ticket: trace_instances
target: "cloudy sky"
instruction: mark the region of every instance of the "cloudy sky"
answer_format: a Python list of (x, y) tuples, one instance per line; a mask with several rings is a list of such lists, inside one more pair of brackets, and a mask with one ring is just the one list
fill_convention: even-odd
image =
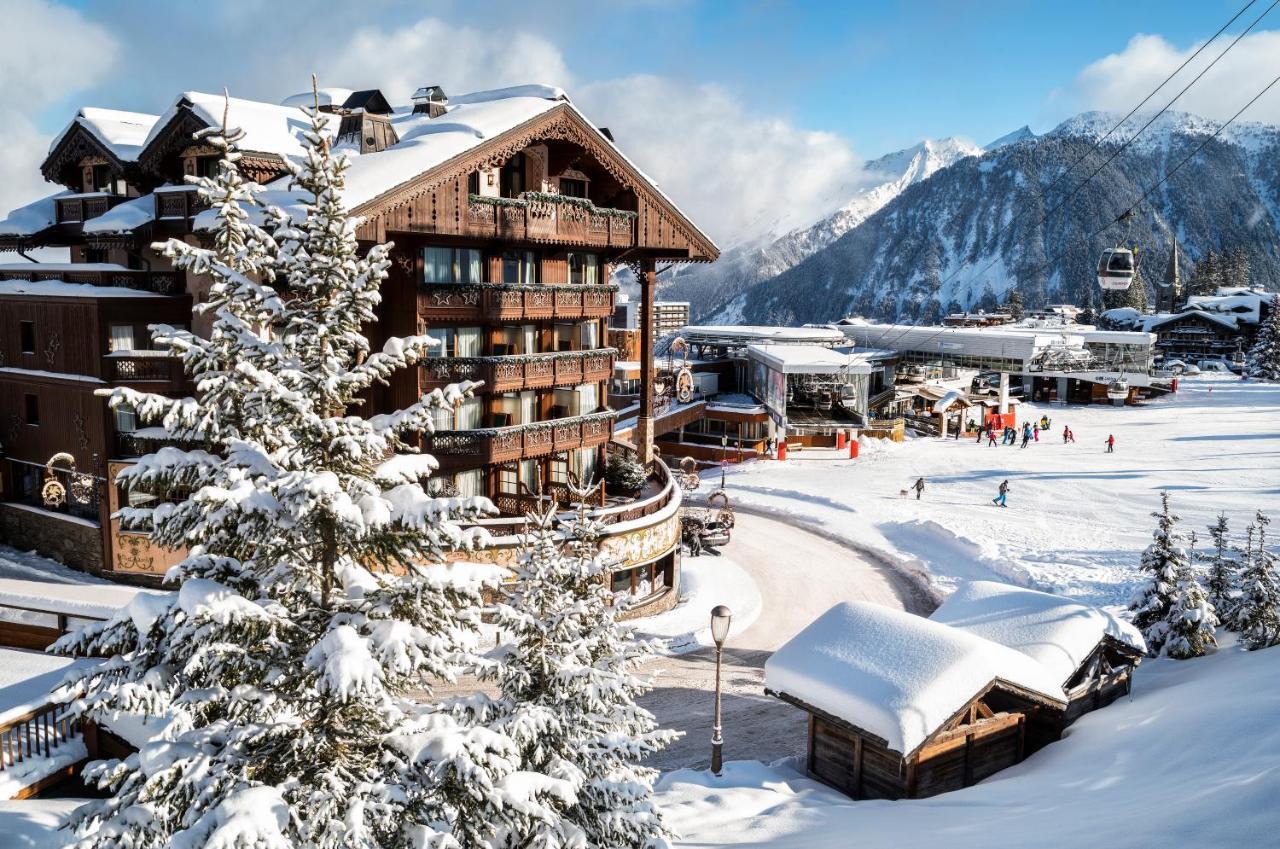
[[(982, 144), (1025, 124), (1040, 132), (1082, 109), (1129, 109), (1240, 8), (1246, 0), (1077, 0), (1069, 4), (1016, 0), (913, 0), (909, 2), (778, 2), (774, 0), (554, 0), (550, 2), (464, 0), (365, 0), (342, 3), (232, 0), (209, 3), (84, 0), (0, 0), (6, 47), (0, 59), (0, 207), (7, 209), (49, 191), (36, 171), (49, 141), (82, 104), (160, 113), (184, 90), (229, 90), (239, 96), (276, 101), (305, 88), (312, 71), (328, 86), (380, 87), (394, 101), (427, 82), (458, 92), (528, 82), (561, 84), (596, 123), (611, 127), (620, 144), (722, 244), (743, 238), (782, 205), (799, 220), (830, 204), (831, 185), (856, 186), (862, 162), (929, 137), (960, 136)], [(1280, 71), (1280, 14), (1262, 20), (1178, 105), (1210, 117), (1226, 118)], [(1245, 117), (1280, 122), (1279, 86)], [(1228, 32), (1237, 33), (1272, 4), (1258, 0)], [(1230, 41), (1224, 35), (1187, 73), (1187, 78)]]

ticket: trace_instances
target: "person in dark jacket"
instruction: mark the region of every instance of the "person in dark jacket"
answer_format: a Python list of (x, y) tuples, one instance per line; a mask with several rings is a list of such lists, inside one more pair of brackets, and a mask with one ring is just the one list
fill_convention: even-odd
[(998, 492), (998, 496), (993, 500), (993, 504), (996, 504), (1002, 507), (1007, 507), (1007, 494), (1009, 490), (1009, 484), (1007, 478), (999, 485)]
[(923, 477), (919, 477), (913, 486), (917, 495), (917, 500), (920, 500), (921, 495), (925, 488), (925, 481)]

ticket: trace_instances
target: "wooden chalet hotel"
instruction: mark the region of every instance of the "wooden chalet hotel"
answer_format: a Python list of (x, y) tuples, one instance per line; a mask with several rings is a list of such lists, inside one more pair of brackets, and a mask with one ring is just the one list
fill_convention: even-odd
[[(718, 248), (557, 88), (535, 85), (451, 97), (434, 85), (417, 90), (412, 105), (393, 109), (379, 91), (323, 90), (335, 143), (352, 156), (345, 201), (364, 220), (357, 234), (363, 242), (394, 241), (393, 265), (373, 337), (428, 332), (442, 342), (436, 358), (377, 393), (374, 412), (407, 405), (427, 390), (464, 379), (484, 381), (478, 396), (443, 416), (425, 447), (442, 465), (432, 486), (491, 497), (504, 514), (494, 522), (498, 545), (484, 556), (505, 563), (525, 509), (538, 491), (564, 497), (570, 472), (585, 478), (602, 472), (616, 418), (606, 394), (616, 352), (606, 346), (606, 325), (617, 298), (609, 270), (630, 263), (642, 282), (645, 330), (651, 321), (655, 262), (713, 261)], [(176, 359), (151, 349), (147, 324), (189, 324), (204, 281), (173, 269), (150, 245), (172, 236), (199, 243), (214, 221), (184, 177), (215, 172), (215, 151), (193, 142), (193, 132), (221, 122), (223, 97), (190, 92), (178, 96), (162, 116), (89, 108), (81, 110), (52, 144), (41, 173), (63, 191), (11, 213), (0, 225), (0, 249), (20, 254), (41, 247), (69, 247), (70, 264), (0, 264), (0, 486), (0, 539), (106, 575), (160, 575), (180, 554), (152, 548), (145, 535), (121, 532), (108, 518), (122, 496), (109, 482), (122, 464), (163, 444), (165, 432), (142, 426), (128, 410), (110, 411), (93, 390), (121, 384), (178, 396), (192, 391)], [(637, 493), (603, 493), (599, 515), (618, 530), (603, 543), (621, 560), (613, 584), (654, 601), (675, 596), (679, 491), (657, 463), (646, 488)], [(244, 130), (242, 170), (270, 189), (268, 201), (288, 206), (286, 160), (302, 154), (300, 105), (309, 94), (274, 104), (231, 99), (229, 123)], [(634, 446), (613, 445), (652, 460), (652, 386), (647, 374)], [(652, 334), (645, 332), (643, 359), (651, 360)]]

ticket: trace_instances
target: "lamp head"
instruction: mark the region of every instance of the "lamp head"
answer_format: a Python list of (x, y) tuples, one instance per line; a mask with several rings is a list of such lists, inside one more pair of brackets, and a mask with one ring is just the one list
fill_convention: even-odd
[(724, 605), (718, 605), (711, 610), (711, 625), (712, 639), (718, 649), (722, 647), (728, 635), (732, 615), (730, 609)]

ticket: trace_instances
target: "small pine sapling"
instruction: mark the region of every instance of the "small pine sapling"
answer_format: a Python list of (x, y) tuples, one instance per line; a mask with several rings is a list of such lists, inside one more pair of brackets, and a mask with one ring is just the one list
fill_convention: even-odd
[(1169, 492), (1161, 492), (1162, 509), (1150, 514), (1157, 519), (1157, 526), (1153, 533), (1153, 541), (1143, 553), (1140, 568), (1145, 576), (1130, 602), (1129, 609), (1134, 611), (1133, 623), (1142, 633), (1152, 657), (1160, 654), (1168, 637), (1170, 611), (1181, 577), (1191, 569), (1183, 537), (1177, 526), (1179, 517), (1169, 511)]

